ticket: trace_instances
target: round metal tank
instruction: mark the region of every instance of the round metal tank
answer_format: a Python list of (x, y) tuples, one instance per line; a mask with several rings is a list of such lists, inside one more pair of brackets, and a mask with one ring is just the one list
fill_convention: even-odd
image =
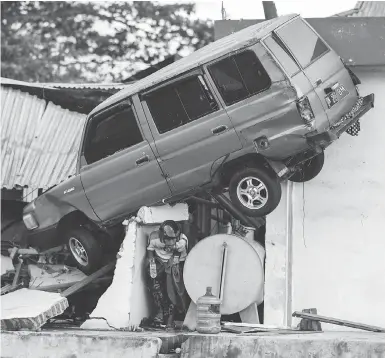
[(212, 291), (214, 295), (219, 296), (222, 267), (223, 253), (223, 244), (227, 243), (227, 255), (225, 269), (221, 310), (221, 314), (231, 314), (242, 311), (254, 302), (260, 304), (263, 300), (264, 275), (263, 266), (265, 251), (263, 247), (258, 243), (252, 240), (234, 235), (224, 234), (219, 234), (205, 238), (195, 245), (186, 258), (183, 275), (186, 289), (190, 297), (194, 303), (205, 293), (207, 287), (212, 287)]

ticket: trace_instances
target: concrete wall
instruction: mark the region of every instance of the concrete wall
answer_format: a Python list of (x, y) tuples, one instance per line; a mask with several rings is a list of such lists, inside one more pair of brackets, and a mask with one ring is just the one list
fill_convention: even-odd
[[(267, 217), (266, 250), (265, 319), (266, 324), (297, 324), (298, 320), (290, 318), (292, 311), (314, 307), (318, 309), (319, 314), (381, 326), (385, 326), (385, 235), (384, 231), (385, 215), (385, 122), (385, 68), (381, 70), (354, 70), (362, 81), (361, 94), (376, 93), (375, 108), (366, 114), (361, 121), (361, 132), (357, 138), (345, 134), (325, 152), (326, 158), (324, 169), (316, 179), (304, 184), (295, 184), (291, 183), (283, 185), (283, 199), (278, 209)], [(324, 329), (341, 330), (341, 327), (323, 324)]]
[[(319, 314), (381, 326), (385, 326), (385, 156), (385, 68), (380, 72), (356, 72), (362, 81), (361, 92), (366, 94), (372, 92), (376, 95), (375, 108), (366, 114), (361, 121), (361, 132), (357, 138), (345, 134), (325, 152), (326, 158), (324, 169), (316, 179), (304, 185), (294, 184), (294, 217), (292, 259), (292, 310), (314, 307), (318, 308)], [(326, 329), (341, 329), (337, 326), (327, 326)]]

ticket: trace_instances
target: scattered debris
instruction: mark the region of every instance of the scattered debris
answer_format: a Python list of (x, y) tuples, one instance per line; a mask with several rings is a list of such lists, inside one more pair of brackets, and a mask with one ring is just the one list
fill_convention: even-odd
[(26, 288), (21, 289), (4, 295), (1, 300), (1, 329), (10, 331), (21, 330), (37, 330), (46, 323), (48, 319), (62, 314), (68, 306), (68, 302), (66, 298), (57, 293), (53, 293), (34, 290), (30, 290)]

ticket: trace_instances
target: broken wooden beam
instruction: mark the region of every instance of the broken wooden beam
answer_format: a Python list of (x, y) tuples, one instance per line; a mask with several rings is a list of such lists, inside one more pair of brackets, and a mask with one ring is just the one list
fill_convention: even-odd
[(13, 279), (12, 286), (12, 288), (16, 288), (19, 280), (22, 267), (23, 263), (23, 260), (19, 258), (19, 262), (16, 266), (16, 270), (15, 275)]
[[(55, 292), (67, 289), (72, 286), (82, 281), (77, 281), (75, 282), (68, 282), (57, 284), (50, 285), (46, 286), (31, 287), (30, 289), (43, 291), (50, 292)], [(110, 281), (112, 281), (112, 276), (107, 276), (109, 277), (104, 277), (96, 279), (90, 283), (90, 285), (94, 285)]]
[(12, 258), (16, 255), (14, 254), (23, 255), (33, 255), (31, 256), (39, 255), (39, 253), (36, 249), (30, 248), (15, 248), (15, 247), (11, 249), (8, 249), (9, 254), (10, 252), (10, 257)]
[(343, 320), (335, 318), (323, 316), (318, 315), (309, 313), (295, 311), (292, 315), (293, 317), (297, 317), (310, 320), (317, 321), (325, 323), (337, 325), (344, 326), (357, 329), (374, 332), (385, 332), (385, 328), (354, 322), (350, 321)]
[(100, 277), (106, 274), (112, 270), (113, 270), (115, 266), (115, 262), (111, 262), (89, 276), (78, 282), (61, 293), (62, 297), (67, 297), (77, 292)]
[(188, 198), (196, 202), (201, 204), (205, 204), (211, 207), (216, 208), (220, 208), (219, 204), (216, 203), (212, 201), (195, 196), (192, 196)]

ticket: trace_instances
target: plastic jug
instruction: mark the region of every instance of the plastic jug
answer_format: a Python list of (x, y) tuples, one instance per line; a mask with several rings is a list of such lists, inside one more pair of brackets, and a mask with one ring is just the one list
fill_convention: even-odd
[(217, 297), (212, 294), (212, 287), (207, 287), (205, 295), (200, 297), (197, 301), (197, 325), (196, 329), (199, 333), (212, 334), (220, 333), (221, 329), (220, 320), (221, 316), (220, 311), (220, 301)]

